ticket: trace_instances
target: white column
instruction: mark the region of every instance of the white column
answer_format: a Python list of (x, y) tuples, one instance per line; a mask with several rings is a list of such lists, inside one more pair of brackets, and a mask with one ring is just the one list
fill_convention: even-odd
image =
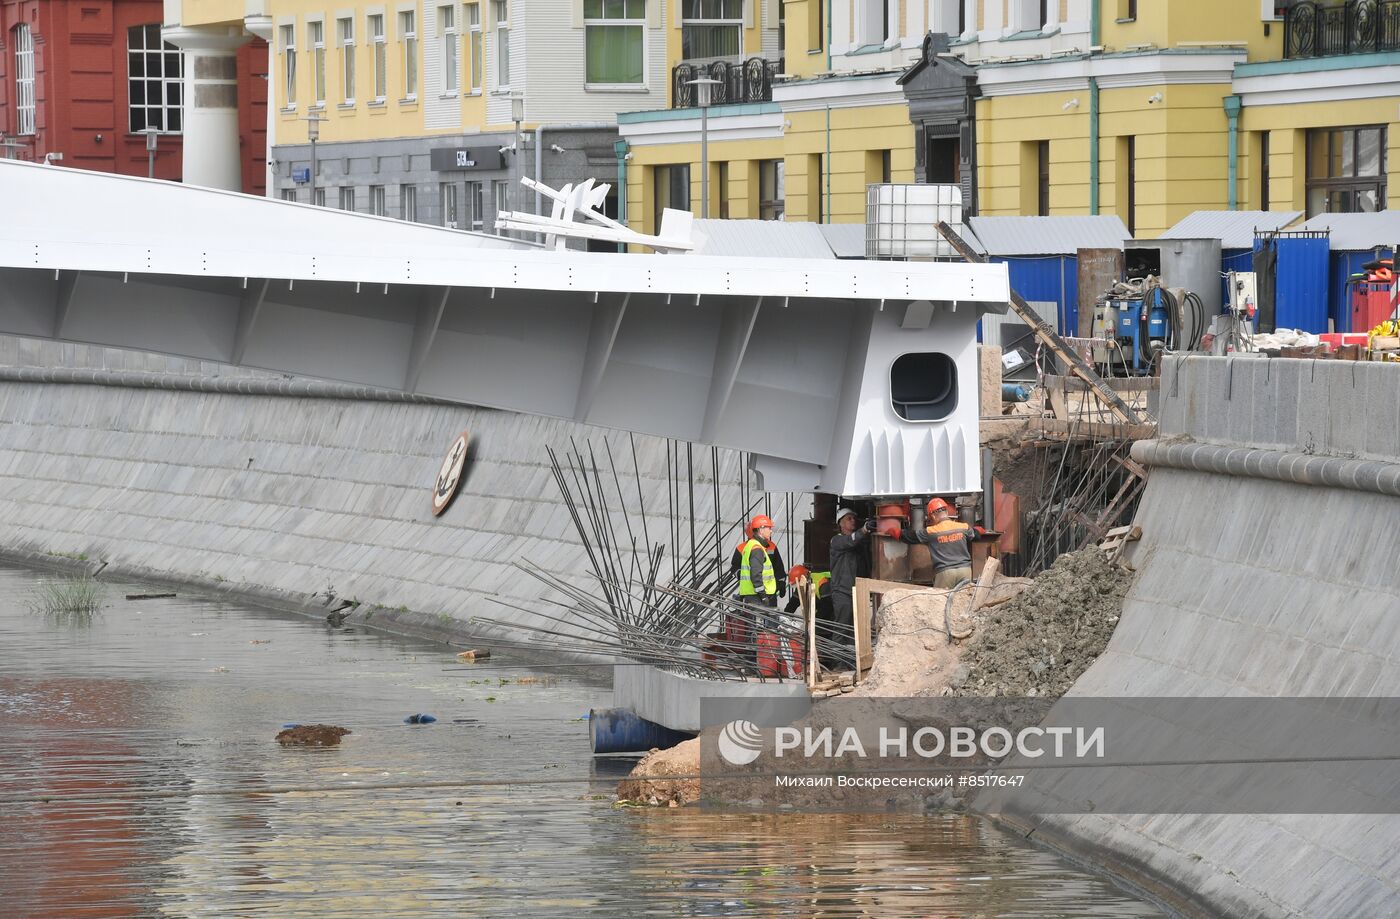
[(183, 50), (183, 183), (242, 192), (236, 52), (250, 37), (240, 24), (235, 26), (188, 27), (176, 25), (163, 27), (163, 38)]

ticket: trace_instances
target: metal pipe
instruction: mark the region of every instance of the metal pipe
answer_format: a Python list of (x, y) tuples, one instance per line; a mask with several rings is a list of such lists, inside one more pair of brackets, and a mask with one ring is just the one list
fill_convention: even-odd
[(1224, 96), (1223, 103), (1228, 125), (1228, 164), (1227, 168), (1228, 182), (1228, 210), (1238, 210), (1238, 187), (1239, 131), (1239, 123), (1242, 106), (1241, 96), (1236, 95)]
[(701, 105), (701, 161), (702, 183), (702, 201), (701, 214), (702, 218), (709, 218), (709, 176), (708, 153), (708, 105)]
[[(535, 132), (535, 157), (534, 180), (538, 183), (543, 181), (542, 174), (542, 149), (543, 125), (537, 125)], [(534, 208), (533, 212), (536, 216), (541, 214), (542, 194), (537, 185), (534, 196)]]

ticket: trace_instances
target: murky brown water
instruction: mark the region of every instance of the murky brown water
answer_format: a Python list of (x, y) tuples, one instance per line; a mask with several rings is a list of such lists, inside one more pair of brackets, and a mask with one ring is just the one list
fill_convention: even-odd
[[(304, 916), (624, 916), (1133, 917), (1161, 915), (1110, 885), (975, 818), (723, 814), (617, 808), (608, 797), (614, 786), (584, 781), (608, 770), (589, 756), (584, 712), (609, 702), (609, 690), (571, 675), (551, 676), (527, 669), (462, 670), (443, 646), (330, 628), (321, 622), (182, 596), (176, 600), (126, 601), (122, 596), (141, 588), (110, 585), (105, 610), (87, 627), (60, 626), (26, 610), (25, 601), (43, 575), (0, 567), (0, 916), (19, 917), (251, 915)], [(272, 738), (286, 722), (328, 722), (352, 729), (340, 747), (321, 750), (281, 748)], [(408, 788), (412, 783), (553, 780), (553, 784)], [(401, 720), (416, 711), (437, 715), (437, 724), (410, 727)], [(521, 676), (546, 676), (545, 684), (516, 684)]]

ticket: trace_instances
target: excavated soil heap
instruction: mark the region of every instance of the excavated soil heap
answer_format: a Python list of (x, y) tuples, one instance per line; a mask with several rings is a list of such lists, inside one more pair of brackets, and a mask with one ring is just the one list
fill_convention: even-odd
[(300, 725), (282, 730), (276, 736), (276, 740), (283, 745), (319, 746), (339, 745), (342, 736), (352, 733), (349, 729), (337, 726), (321, 724)]
[(1091, 547), (1059, 556), (1052, 567), (1033, 579), (1026, 590), (1010, 602), (981, 611), (982, 619), (963, 652), (960, 665), (951, 682), (956, 696), (1027, 696), (1059, 698), (1104, 650), (1119, 619), (1132, 573), (1108, 561), (1101, 550)]
[(637, 765), (629, 776), (620, 783), (617, 792), (620, 800), (662, 806), (670, 804), (683, 805), (695, 802), (699, 799), (700, 785), (697, 775), (700, 767), (700, 740), (695, 738), (665, 750), (656, 749), (647, 754)]

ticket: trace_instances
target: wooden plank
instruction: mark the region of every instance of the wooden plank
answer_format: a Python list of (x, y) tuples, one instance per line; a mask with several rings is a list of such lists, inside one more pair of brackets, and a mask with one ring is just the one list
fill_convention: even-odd
[(1071, 418), (1068, 409), (1063, 377), (1053, 377), (1046, 376), (1045, 388), (1051, 407), (1052, 414), (1058, 419), (1067, 421)]
[(807, 627), (807, 682), (809, 689), (816, 685), (820, 671), (816, 640), (816, 624), (815, 591), (810, 589), (810, 580), (805, 580), (798, 587)]
[(1157, 437), (1157, 426), (1153, 424), (1127, 424), (1116, 422), (1069, 421), (1051, 418), (1031, 418), (1030, 431), (1052, 437), (1070, 437), (1086, 439), (1142, 440)]
[[(1013, 288), (1010, 292), (1011, 309), (1034, 330), (1037, 338), (1077, 376), (1089, 383), (1117, 417), (1129, 424), (1140, 424), (1139, 416), (1104, 383), (1103, 379), (1052, 329), (1034, 313), (1025, 300)], [(979, 263), (985, 262), (946, 222), (940, 221), (937, 226), (939, 231), (968, 262)]]

